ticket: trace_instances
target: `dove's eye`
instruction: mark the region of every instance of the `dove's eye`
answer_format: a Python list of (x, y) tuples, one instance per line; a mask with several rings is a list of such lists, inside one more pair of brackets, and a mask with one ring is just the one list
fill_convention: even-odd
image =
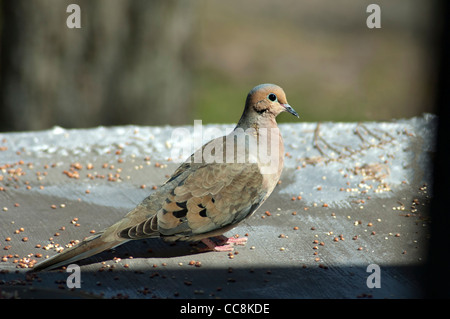
[(274, 102), (277, 100), (277, 96), (275, 94), (271, 93), (266, 97), (271, 101)]

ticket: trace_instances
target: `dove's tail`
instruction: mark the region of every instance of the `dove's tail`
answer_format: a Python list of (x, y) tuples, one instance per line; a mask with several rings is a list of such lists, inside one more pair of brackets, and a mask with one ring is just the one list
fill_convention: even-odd
[(80, 260), (87, 258), (101, 252), (115, 247), (124, 243), (129, 240), (117, 238), (111, 241), (110, 236), (105, 236), (103, 232), (87, 238), (80, 243), (73, 247), (66, 249), (54, 256), (40, 263), (33, 267), (33, 271), (49, 270), (73, 263)]

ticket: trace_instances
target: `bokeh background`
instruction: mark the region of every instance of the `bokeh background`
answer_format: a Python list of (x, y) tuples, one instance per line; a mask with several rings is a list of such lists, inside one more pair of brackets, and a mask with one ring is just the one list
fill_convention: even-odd
[[(68, 128), (134, 124), (139, 125), (170, 125), (193, 124), (193, 119), (201, 119), (205, 123), (234, 123), (240, 118), (247, 92), (257, 84), (269, 82), (278, 84), (286, 90), (289, 102), (299, 113), (302, 121), (358, 121), (406, 118), (433, 111), (436, 70), (436, 32), (439, 22), (434, 19), (436, 11), (433, 1), (419, 0), (324, 0), (244, 1), (240, 0), (158, 1), (134, 0), (2, 0), (0, 11), (0, 131), (43, 130), (57, 125)], [(81, 29), (68, 29), (66, 8), (71, 2), (81, 6)], [(368, 29), (366, 8), (371, 2), (381, 6), (381, 29)], [(298, 120), (287, 115), (281, 115), (278, 122)]]

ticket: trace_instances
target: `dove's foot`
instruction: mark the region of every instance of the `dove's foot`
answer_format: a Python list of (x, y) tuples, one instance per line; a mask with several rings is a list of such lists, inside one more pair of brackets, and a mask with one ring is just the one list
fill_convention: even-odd
[(232, 251), (234, 250), (233, 246), (236, 245), (243, 245), (247, 242), (247, 238), (238, 238), (232, 237), (228, 238), (222, 235), (210, 238), (206, 238), (201, 240), (207, 247), (207, 250), (219, 251), (221, 252)]
[(225, 242), (226, 244), (241, 245), (245, 245), (247, 241), (247, 238), (245, 237), (240, 238), (232, 237), (228, 238), (224, 236), (226, 241)]

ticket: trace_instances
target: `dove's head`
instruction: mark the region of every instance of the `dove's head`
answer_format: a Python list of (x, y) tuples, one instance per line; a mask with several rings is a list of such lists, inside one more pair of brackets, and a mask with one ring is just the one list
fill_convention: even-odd
[(272, 84), (262, 84), (253, 88), (249, 93), (247, 97), (246, 104), (246, 112), (254, 112), (259, 115), (264, 116), (271, 116), (275, 117), (282, 112), (289, 112), (295, 116), (299, 117), (296, 111), (288, 104), (287, 99), (285, 93), (282, 88), (276, 85)]

